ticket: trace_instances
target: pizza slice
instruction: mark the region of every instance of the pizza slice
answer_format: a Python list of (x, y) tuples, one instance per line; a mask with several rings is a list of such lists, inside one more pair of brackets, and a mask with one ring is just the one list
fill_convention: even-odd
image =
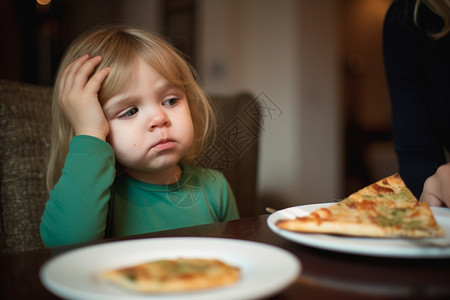
[(322, 233), (343, 235), (390, 238), (402, 237), (407, 238), (417, 238), (440, 237), (444, 235), (444, 231), (436, 221), (430, 209), (426, 203), (419, 203), (413, 194), (405, 185), (399, 174), (395, 174), (376, 182), (352, 194), (343, 200), (328, 207), (318, 209), (307, 216), (290, 219), (280, 220), (275, 224), (280, 228), (292, 231), (301, 232)]
[(215, 288), (232, 284), (237, 282), (240, 277), (240, 269), (219, 260), (215, 259), (183, 258), (169, 259), (157, 260), (122, 268), (111, 270), (103, 273), (103, 276), (106, 280), (126, 289), (137, 292), (154, 293), (180, 292)]

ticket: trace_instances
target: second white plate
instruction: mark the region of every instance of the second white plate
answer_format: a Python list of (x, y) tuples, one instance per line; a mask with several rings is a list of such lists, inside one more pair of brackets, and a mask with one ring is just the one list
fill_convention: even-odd
[(415, 240), (411, 239), (364, 238), (322, 234), (298, 233), (280, 229), (276, 226), (276, 222), (281, 219), (292, 218), (296, 216), (304, 216), (319, 208), (329, 206), (336, 203), (322, 203), (292, 207), (277, 211), (269, 216), (267, 223), (270, 229), (277, 234), (289, 240), (312, 247), (328, 250), (346, 253), (364, 255), (385, 257), (422, 258), (450, 258), (450, 209), (446, 208), (430, 207), (436, 220), (445, 232), (444, 238), (435, 238)]

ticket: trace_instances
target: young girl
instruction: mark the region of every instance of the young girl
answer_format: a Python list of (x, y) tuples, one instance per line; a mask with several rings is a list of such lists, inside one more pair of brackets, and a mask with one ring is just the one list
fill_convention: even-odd
[(211, 108), (203, 92), (196, 82), (193, 70), (169, 44), (156, 36), (141, 30), (125, 27), (109, 27), (86, 33), (75, 40), (66, 52), (57, 75), (53, 101), (53, 121), (51, 155), (48, 168), (47, 178), (50, 195), (41, 222), (41, 237), (48, 247), (97, 240), (107, 236), (122, 236), (229, 220), (239, 217), (233, 194), (224, 176), (217, 171), (198, 168), (188, 164), (202, 148), (214, 127), (214, 119)]

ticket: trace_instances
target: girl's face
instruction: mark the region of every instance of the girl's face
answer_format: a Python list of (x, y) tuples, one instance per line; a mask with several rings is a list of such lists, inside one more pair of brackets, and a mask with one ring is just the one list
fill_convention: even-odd
[(110, 128), (107, 140), (114, 149), (117, 161), (126, 168), (129, 175), (135, 178), (146, 182), (163, 184), (169, 182), (160, 182), (176, 175), (179, 170), (177, 164), (186, 154), (192, 146), (194, 131), (187, 98), (182, 91), (171, 84), (144, 61), (138, 58), (134, 79), (127, 90), (107, 100), (103, 105), (103, 110), (108, 121)]

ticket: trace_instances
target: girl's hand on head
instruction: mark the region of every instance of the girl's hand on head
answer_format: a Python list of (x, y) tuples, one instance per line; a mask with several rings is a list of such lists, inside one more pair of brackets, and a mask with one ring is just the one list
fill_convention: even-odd
[(76, 135), (90, 135), (105, 140), (109, 132), (109, 126), (104, 114), (98, 98), (98, 92), (104, 80), (110, 72), (110, 68), (103, 69), (97, 72), (89, 79), (89, 76), (101, 61), (102, 57), (96, 56), (91, 58), (87, 55), (78, 58), (68, 65), (61, 75), (58, 84), (58, 103), (74, 130)]
[(428, 203), (431, 206), (445, 206), (450, 207), (450, 163), (448, 163), (439, 167), (434, 175), (429, 177), (425, 182), (422, 194), (419, 201)]

